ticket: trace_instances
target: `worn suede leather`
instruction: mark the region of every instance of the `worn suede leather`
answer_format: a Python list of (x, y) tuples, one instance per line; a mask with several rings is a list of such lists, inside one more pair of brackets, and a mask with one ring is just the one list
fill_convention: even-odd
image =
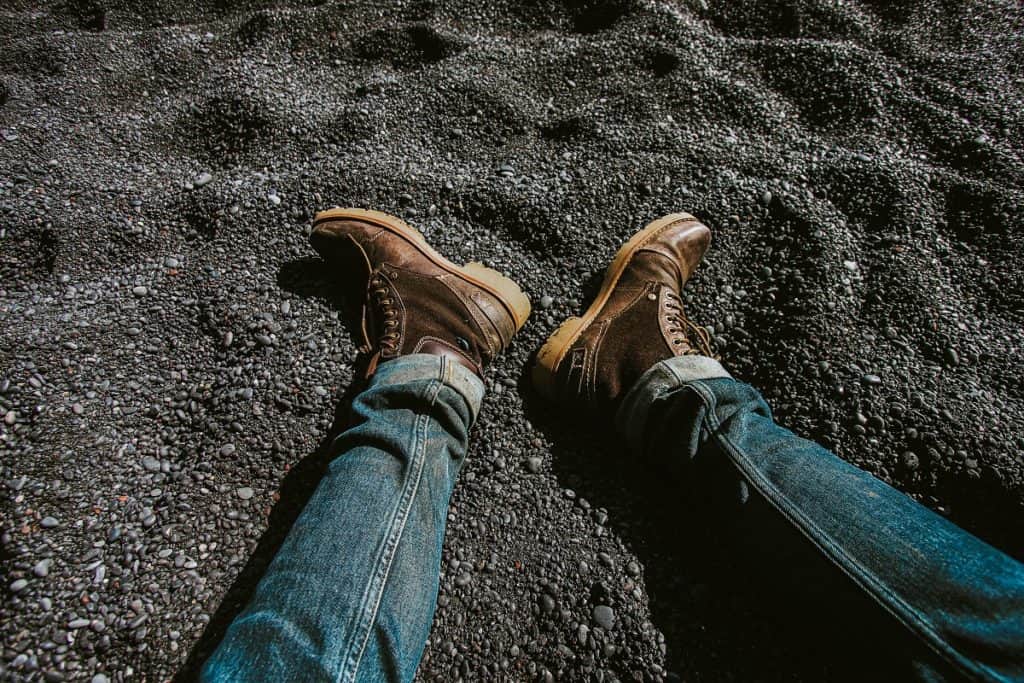
[(364, 345), (375, 355), (369, 372), (382, 362), (408, 354), (425, 353), (447, 356), (480, 375), (487, 364), (508, 345), (516, 329), (514, 320), (496, 297), (473, 283), (440, 267), (405, 238), (374, 224), (355, 220), (338, 220), (319, 223), (310, 236), (312, 245), (325, 260), (338, 268), (348, 296), (362, 296), (361, 320)]
[(662, 360), (688, 354), (711, 355), (707, 339), (689, 325), (679, 322), (683, 315), (680, 293), (710, 243), (710, 231), (695, 220), (668, 225), (634, 253), (622, 272), (607, 301), (593, 320), (576, 339), (556, 369), (556, 381), (563, 398), (577, 400), (584, 405), (602, 412), (614, 410), (620, 399), (644, 372)]

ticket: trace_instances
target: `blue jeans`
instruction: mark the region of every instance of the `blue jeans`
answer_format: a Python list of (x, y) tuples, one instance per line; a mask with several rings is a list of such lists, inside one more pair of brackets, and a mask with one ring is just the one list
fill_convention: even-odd
[[(966, 678), (997, 681), (1024, 680), (1024, 566), (822, 448), (776, 425), (757, 391), (729, 377), (716, 361), (698, 356), (668, 360), (652, 368), (627, 395), (616, 418), (620, 432), (641, 458), (674, 471), (685, 480), (705, 479), (720, 504), (745, 521), (755, 537), (794, 535), (818, 561), (812, 571), (838, 574), (846, 587), (860, 594), (918, 646), (906, 649), (910, 668), (921, 681)], [(204, 681), (411, 681), (428, 637), (437, 596), (441, 552), (449, 499), (483, 394), (483, 383), (463, 367), (436, 356), (414, 355), (383, 363), (353, 406), (354, 425), (337, 440), (338, 454), (267, 571), (247, 608), (237, 617), (201, 673)]]

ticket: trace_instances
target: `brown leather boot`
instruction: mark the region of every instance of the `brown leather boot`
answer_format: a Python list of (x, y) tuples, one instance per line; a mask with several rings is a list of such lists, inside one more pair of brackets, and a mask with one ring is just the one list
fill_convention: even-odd
[(338, 267), (343, 278), (346, 298), (358, 297), (363, 300), (361, 315), (365, 348), (373, 354), (367, 374), (372, 374), (378, 363), (408, 354), (423, 353), (447, 356), (478, 374), (505, 348), (530, 315), (530, 302), (515, 282), (477, 262), (458, 267), (433, 250), (418, 231), (397, 218), (380, 212), (357, 209), (333, 209), (316, 214), (310, 239), (313, 247), (329, 263)]
[(710, 230), (691, 215), (680, 212), (658, 219), (633, 236), (618, 252), (606, 272), (602, 286), (595, 299), (582, 317), (568, 318), (546, 342), (538, 353), (532, 375), (534, 385), (541, 394), (552, 400), (570, 400), (598, 410), (612, 410), (622, 396), (646, 370), (664, 359), (687, 354), (712, 355), (708, 332), (687, 319), (683, 313), (680, 292), (709, 246)]

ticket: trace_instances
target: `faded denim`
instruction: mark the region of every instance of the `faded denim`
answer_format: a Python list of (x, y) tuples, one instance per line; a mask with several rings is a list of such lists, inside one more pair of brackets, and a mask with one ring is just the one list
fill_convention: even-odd
[(635, 452), (650, 463), (673, 471), (682, 480), (700, 478), (699, 484), (722, 494), (717, 514), (747, 515), (746, 526), (753, 536), (776, 536), (796, 532), (829, 562), (819, 564), (826, 571), (840, 570), (852, 590), (859, 590), (895, 619), (920, 646), (906, 649), (909, 668), (922, 681), (962, 678), (990, 681), (1024, 681), (1024, 566), (869, 474), (849, 464), (813, 442), (800, 438), (773, 422), (770, 409), (755, 389), (732, 378), (715, 360), (690, 356), (664, 360), (646, 373), (624, 399), (617, 416), (617, 426)]
[[(715, 494), (722, 512), (743, 518), (761, 542), (790, 534), (807, 549), (809, 572), (833, 573), (873, 611), (892, 621), (907, 638), (921, 646), (907, 648), (908, 669), (918, 680), (974, 679), (992, 681), (1024, 680), (1024, 566), (814, 443), (799, 438), (774, 423), (769, 408), (754, 389), (731, 378), (718, 362), (702, 357), (685, 357), (662, 362), (647, 372), (625, 398), (616, 419), (620, 431), (639, 457)], [(248, 607), (238, 616), (201, 674), (204, 681), (408, 681), (413, 678), (430, 631), (437, 595), (440, 559), (449, 499), (483, 394), (483, 383), (466, 369), (437, 356), (415, 355), (384, 363), (353, 406), (354, 426), (337, 439), (337, 456), (273, 561)]]
[(410, 355), (380, 365), (369, 385), (352, 403), (353, 425), (336, 440), (337, 456), (279, 550), (245, 610), (238, 615), (201, 673), (203, 681), (346, 682), (411, 681), (428, 638), (437, 597), (442, 546), (450, 494), (466, 453), (469, 432), (485, 392), (482, 382), (466, 368), (435, 355)]

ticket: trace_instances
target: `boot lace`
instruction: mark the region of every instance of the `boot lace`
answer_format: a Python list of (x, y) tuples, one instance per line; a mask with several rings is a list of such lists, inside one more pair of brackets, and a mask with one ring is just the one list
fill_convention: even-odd
[(397, 352), (400, 335), (398, 331), (398, 314), (394, 307), (394, 300), (390, 298), (387, 283), (378, 275), (374, 275), (370, 281), (370, 292), (383, 319), (383, 333), (379, 339), (379, 343), (382, 351), (391, 352)]
[(665, 307), (669, 313), (666, 317), (668, 331), (674, 338), (672, 343), (677, 346), (686, 345), (686, 349), (682, 350), (682, 355), (702, 355), (714, 358), (710, 335), (705, 328), (691, 321), (684, 313), (681, 300), (676, 293), (670, 290), (666, 290)]

